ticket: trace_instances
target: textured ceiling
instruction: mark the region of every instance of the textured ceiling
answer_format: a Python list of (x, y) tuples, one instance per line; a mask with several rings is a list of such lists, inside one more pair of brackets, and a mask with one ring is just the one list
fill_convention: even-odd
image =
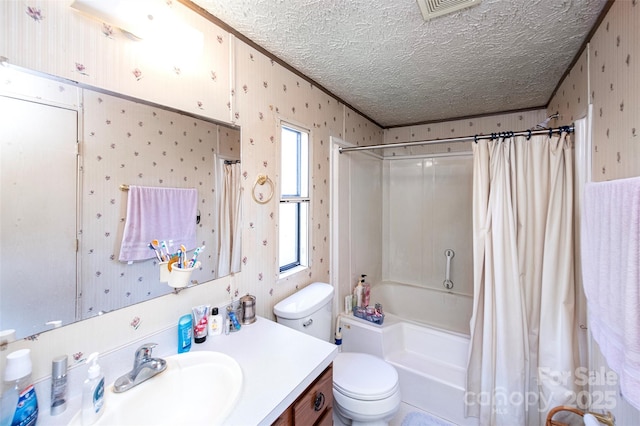
[(385, 127), (544, 106), (606, 4), (606, 0), (483, 0), (478, 6), (425, 22), (415, 0), (191, 0), (201, 7), (282, 60), (309, 77), (379, 124)]

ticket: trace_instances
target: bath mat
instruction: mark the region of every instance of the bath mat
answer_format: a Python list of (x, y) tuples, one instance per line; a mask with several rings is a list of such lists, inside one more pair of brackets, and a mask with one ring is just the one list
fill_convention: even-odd
[(442, 419), (433, 416), (427, 413), (415, 412), (409, 412), (404, 418), (402, 422), (401, 426), (455, 426), (455, 425)]

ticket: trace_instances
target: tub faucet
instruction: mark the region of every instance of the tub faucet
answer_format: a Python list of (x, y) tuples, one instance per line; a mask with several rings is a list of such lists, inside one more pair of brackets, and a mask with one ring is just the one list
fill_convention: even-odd
[(158, 374), (162, 372), (166, 369), (166, 362), (164, 359), (151, 357), (153, 348), (158, 345), (154, 343), (148, 343), (141, 346), (136, 350), (133, 368), (130, 372), (117, 379), (114, 384), (114, 392), (119, 393), (124, 392)]

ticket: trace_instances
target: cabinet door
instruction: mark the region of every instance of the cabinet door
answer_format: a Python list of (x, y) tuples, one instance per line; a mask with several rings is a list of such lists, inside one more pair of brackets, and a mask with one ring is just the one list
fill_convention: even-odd
[(314, 426), (332, 426), (333, 424), (333, 411), (332, 407), (329, 407), (324, 413), (322, 417), (318, 420)]
[(292, 426), (293, 424), (293, 410), (292, 406), (289, 406), (285, 412), (277, 419), (272, 424), (272, 426)]
[(326, 421), (325, 414), (330, 411), (333, 405), (332, 380), (332, 367), (330, 366), (307, 390), (294, 404), (294, 424), (299, 425), (312, 425), (321, 424), (320, 420)]

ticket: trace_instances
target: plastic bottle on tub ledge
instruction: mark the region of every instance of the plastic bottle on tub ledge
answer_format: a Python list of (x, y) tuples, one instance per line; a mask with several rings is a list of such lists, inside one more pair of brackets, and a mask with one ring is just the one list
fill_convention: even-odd
[(354, 289), (355, 306), (358, 307), (363, 307), (362, 303), (363, 301), (363, 291), (364, 289), (363, 284), (364, 280), (365, 279), (361, 278)]
[(370, 293), (371, 289), (370, 288), (370, 284), (365, 281), (367, 275), (363, 274), (362, 277), (363, 293), (362, 306), (365, 307), (369, 306), (370, 302)]

